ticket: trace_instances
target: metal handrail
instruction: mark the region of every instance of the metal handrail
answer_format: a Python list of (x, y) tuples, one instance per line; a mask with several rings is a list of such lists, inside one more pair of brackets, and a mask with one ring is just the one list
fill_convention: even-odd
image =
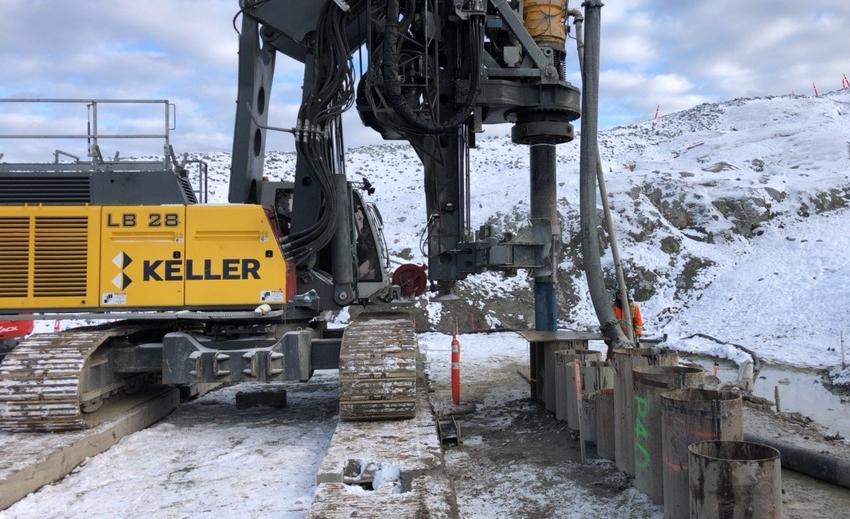
[[(88, 120), (86, 134), (80, 134), (71, 133), (65, 134), (0, 134), (0, 139), (84, 139), (88, 141), (88, 156), (97, 160), (101, 157), (98, 143), (99, 139), (164, 139), (164, 151), (170, 147), (170, 132), (176, 129), (176, 122), (177, 116), (176, 105), (165, 99), (137, 99), (59, 98), (0, 98), (0, 103), (41, 104), (86, 104)], [(102, 104), (123, 104), (127, 105), (136, 104), (160, 104), (164, 105), (163, 133), (132, 133), (102, 134), (98, 132), (98, 107)]]
[[(85, 139), (88, 143), (88, 157), (93, 160), (85, 162), (75, 155), (58, 149), (53, 152), (54, 161), (51, 165), (36, 163), (0, 164), (0, 171), (10, 171), (18, 167), (29, 171), (38, 170), (49, 170), (53, 171), (68, 170), (74, 171), (81, 167), (90, 167), (97, 171), (106, 167), (114, 168), (120, 164), (117, 152), (112, 162), (105, 162), (98, 143), (100, 139), (164, 139), (162, 165), (168, 170), (177, 167), (184, 169), (189, 164), (197, 165), (198, 184), (197, 188), (193, 187), (194, 192), (202, 203), (208, 203), (208, 165), (200, 159), (188, 160), (185, 154), (182, 162), (177, 160), (170, 142), (170, 135), (177, 127), (177, 106), (166, 99), (109, 99), (87, 98), (0, 98), (0, 103), (43, 104), (77, 104), (86, 105), (87, 113), (87, 126), (85, 134), (0, 134), (0, 139)], [(119, 104), (130, 105), (135, 104), (154, 105), (159, 104), (164, 106), (163, 123), (163, 133), (127, 133), (103, 134), (98, 132), (98, 106), (103, 104), (115, 105)], [(133, 161), (131, 165), (153, 165), (159, 162)], [(73, 163), (67, 164), (59, 162), (60, 155), (72, 159)], [(0, 160), (4, 156), (0, 152)]]

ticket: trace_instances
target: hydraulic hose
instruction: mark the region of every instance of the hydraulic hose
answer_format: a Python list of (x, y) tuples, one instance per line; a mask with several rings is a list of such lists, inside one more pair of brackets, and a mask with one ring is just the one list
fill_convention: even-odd
[(483, 37), (483, 17), (476, 17), (471, 24), (470, 39), (474, 45), (471, 78), (468, 91), (462, 107), (451, 116), (442, 122), (425, 120), (412, 110), (402, 94), (402, 84), (398, 73), (399, 53), (398, 45), (399, 35), (399, 0), (386, 0), (386, 17), (381, 69), (383, 76), (385, 97), (388, 104), (398, 116), (416, 132), (431, 134), (443, 133), (463, 124), (469, 116), (470, 111), (475, 103), (480, 84)]
[[(611, 348), (622, 348), (634, 346), (624, 334), (613, 312), (606, 287), (601, 262), (596, 213), (597, 175), (599, 164), (597, 130), (598, 132), (598, 101), (601, 34), (601, 8), (603, 4), (600, 0), (587, 0), (584, 4), (585, 9), (584, 22), (584, 37), (585, 41), (582, 72), (583, 82), (580, 157), (580, 219), (584, 268), (591, 298), (602, 333)], [(623, 311), (625, 317), (630, 318), (629, 306), (624, 306)]]
[[(606, 229), (608, 233), (615, 270), (621, 308), (630, 308), (628, 295), (618, 242), (611, 212), (601, 156), (598, 143), (595, 148), (596, 160), (596, 168), (598, 187), (602, 203)], [(574, 24), (576, 28), (576, 46), (580, 71), (584, 70), (584, 31), (583, 26), (584, 18), (581, 10), (575, 9), (568, 12), (574, 18)], [(635, 344), (638, 338), (635, 334), (631, 316), (624, 319), (626, 337)], [(631, 313), (624, 311), (624, 317)]]

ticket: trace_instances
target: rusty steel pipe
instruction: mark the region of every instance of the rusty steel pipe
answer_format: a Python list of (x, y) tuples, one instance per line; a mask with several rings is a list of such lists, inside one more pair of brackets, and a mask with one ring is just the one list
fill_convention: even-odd
[(565, 378), (566, 400), (566, 414), (568, 427), (573, 430), (580, 430), (578, 402), (580, 401), (581, 395), (577, 395), (575, 375), (572, 364), (574, 360), (578, 360), (580, 368), (581, 384), (581, 389), (582, 395), (587, 391), (591, 390), (587, 383), (595, 378), (594, 373), (596, 368), (591, 365), (592, 362), (599, 361), (601, 357), (601, 353), (593, 350), (575, 350), (564, 355), (565, 370), (563, 374)]
[(556, 371), (555, 384), (555, 416), (558, 421), (567, 421), (567, 414), (566, 410), (567, 406), (566, 400), (567, 396), (566, 377), (567, 362), (565, 356), (571, 352), (571, 350), (561, 350), (555, 352), (555, 367)]
[(614, 385), (614, 369), (608, 361), (589, 361), (590, 373), (585, 384), (587, 391), (598, 391), (602, 389), (613, 389)]
[(689, 517), (688, 466), (688, 446), (693, 443), (710, 440), (727, 441), (743, 441), (743, 425), (742, 398), (740, 394), (732, 391), (723, 391), (703, 389), (678, 389), (661, 393), (663, 485), (663, 499), (665, 518), (674, 519)]
[(715, 518), (722, 517), (726, 519), (779, 518), (783, 516), (780, 454), (778, 450), (763, 444), (739, 441), (710, 441), (696, 443), (689, 446), (689, 467), (690, 517), (694, 519)]
[(615, 373), (614, 390), (614, 408), (615, 458), (618, 469), (630, 475), (634, 475), (634, 440), (633, 433), (634, 417), (633, 384), (632, 371), (634, 367), (651, 365), (672, 366), (678, 364), (678, 355), (675, 351), (663, 350), (652, 348), (625, 348), (614, 350), (614, 358), (612, 364)]
[(589, 392), (582, 395), (582, 411), (581, 418), (583, 422), (583, 431), (585, 432), (584, 441), (591, 443), (596, 444), (597, 440), (597, 398), (598, 392)]
[(661, 412), (660, 398), (662, 393), (668, 390), (697, 386), (705, 383), (707, 373), (702, 368), (674, 366), (641, 366), (633, 369), (634, 397), (634, 435), (635, 487), (646, 494), (657, 504), (663, 503), (663, 478)]
[(596, 404), (596, 450), (599, 457), (611, 460), (615, 460), (614, 397), (614, 389), (603, 389), (597, 392)]

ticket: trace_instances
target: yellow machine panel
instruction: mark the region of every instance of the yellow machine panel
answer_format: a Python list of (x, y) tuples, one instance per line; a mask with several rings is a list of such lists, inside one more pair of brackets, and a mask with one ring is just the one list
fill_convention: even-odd
[(101, 220), (102, 238), (100, 261), (100, 304), (105, 307), (181, 307), (184, 303), (184, 280), (179, 274), (184, 260), (185, 238), (185, 219), (186, 207), (181, 205), (103, 207)]
[(100, 208), (87, 206), (58, 207), (54, 206), (0, 206), (0, 305), (5, 308), (24, 309), (51, 308), (89, 308), (98, 306), (97, 278), (100, 244), (99, 238), (100, 218)]
[(0, 310), (12, 311), (47, 310), (51, 311), (157, 309), (251, 309), (263, 303), (278, 306), (286, 302), (287, 266), (273, 227), (261, 205), (228, 205), (94, 206), (0, 206)]
[(276, 238), (263, 207), (255, 205), (196, 205), (187, 207), (186, 248), (186, 306), (202, 306), (215, 305), (222, 301), (240, 305), (280, 304), (285, 302), (286, 265)]

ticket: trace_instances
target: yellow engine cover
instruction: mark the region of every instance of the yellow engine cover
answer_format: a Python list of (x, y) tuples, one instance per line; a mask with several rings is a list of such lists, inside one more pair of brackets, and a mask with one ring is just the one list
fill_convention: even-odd
[(154, 309), (253, 308), (265, 302), (273, 306), (285, 303), (287, 267), (270, 221), (261, 205), (227, 205), (97, 206), (0, 206), (0, 310)]

